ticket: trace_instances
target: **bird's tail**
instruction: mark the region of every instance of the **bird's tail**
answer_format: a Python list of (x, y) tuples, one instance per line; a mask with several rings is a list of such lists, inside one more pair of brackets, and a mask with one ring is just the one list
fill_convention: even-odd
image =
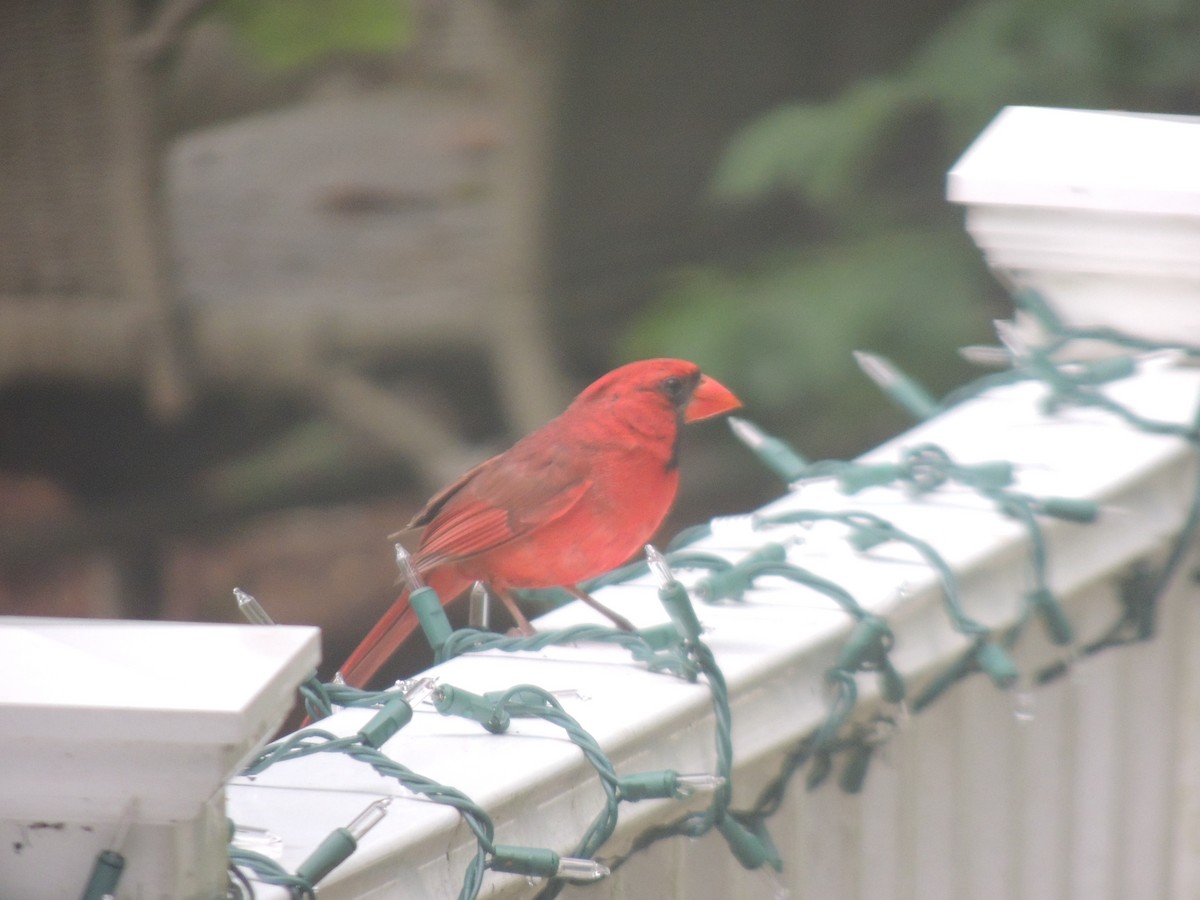
[[(418, 616), (409, 602), (409, 591), (406, 589), (371, 629), (338, 670), (343, 682), (353, 687), (362, 688), (389, 661), (420, 627)], [(427, 584), (436, 591), (445, 606), (471, 584), (470, 580), (449, 569), (435, 569), (427, 575)]]

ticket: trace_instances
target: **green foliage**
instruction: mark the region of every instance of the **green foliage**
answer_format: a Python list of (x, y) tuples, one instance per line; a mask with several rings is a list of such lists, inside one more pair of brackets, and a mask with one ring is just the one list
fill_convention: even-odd
[[(819, 217), (812, 241), (790, 252), (759, 259), (742, 275), (710, 268), (682, 272), (633, 327), (623, 349), (627, 355), (676, 354), (693, 357), (712, 372), (724, 372), (745, 396), (750, 414), (791, 435), (808, 456), (859, 451), (898, 423), (852, 366), (851, 349), (880, 350), (936, 391), (968, 376), (953, 358), (956, 345), (987, 339), (988, 297), (997, 291), (960, 228), (960, 214), (941, 199), (942, 174), (1002, 106), (1014, 104), (1186, 111), (1200, 103), (1196, 74), (1200, 67), (1200, 5), (1192, 0), (1161, 0), (1136, 6), (1114, 0), (977, 0), (961, 4), (895, 71), (858, 80), (829, 102), (799, 102), (772, 110), (734, 136), (715, 172), (711, 190), (720, 202), (748, 204), (778, 193), (792, 194)], [(898, 16), (888, 4), (879, 3), (878, 14)]]
[(623, 350), (629, 358), (662, 354), (695, 359), (711, 372), (735, 385), (752, 418), (798, 440), (805, 455), (832, 455), (850, 445), (862, 448), (896, 430), (904, 418), (879, 404), (879, 391), (857, 371), (850, 350), (883, 348), (899, 365), (935, 392), (946, 391), (966, 376), (953, 349), (987, 337), (977, 297), (981, 269), (961, 238), (939, 228), (923, 232), (888, 232), (854, 241), (774, 256), (749, 273), (737, 274), (707, 267), (680, 273), (673, 287), (637, 321)]
[(409, 35), (410, 27), (407, 3), (403, 0), (222, 0), (217, 9), (248, 47), (270, 68), (285, 69), (311, 63), (335, 52), (387, 52), (401, 48)]
[(848, 198), (859, 200), (897, 128), (923, 111), (935, 114), (936, 130), (930, 136), (937, 152), (928, 161), (939, 168), (949, 163), (1004, 105), (1023, 104), (1170, 109), (1180, 94), (1196, 90), (1200, 51), (1200, 5), (1188, 0), (1167, 0), (1138, 7), (1137, 12), (1114, 0), (983, 0), (965, 5), (925, 41), (906, 66), (886, 77), (861, 79), (829, 103), (794, 103), (769, 112), (734, 137), (715, 175), (713, 192), (723, 200), (748, 201), (777, 190), (793, 191), (835, 215)]
[(852, 86), (836, 104), (795, 104), (775, 109), (747, 127), (732, 140), (716, 172), (713, 188), (719, 199), (749, 201), (778, 188), (799, 191), (812, 203), (831, 208), (855, 190), (874, 153), (892, 125), (906, 112), (904, 92), (893, 81), (867, 80)]

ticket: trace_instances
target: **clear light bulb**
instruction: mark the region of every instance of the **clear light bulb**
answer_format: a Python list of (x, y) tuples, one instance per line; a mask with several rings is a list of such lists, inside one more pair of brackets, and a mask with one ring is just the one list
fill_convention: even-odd
[(560, 857), (557, 873), (558, 877), (584, 881), (595, 881), (607, 877), (610, 873), (610, 868), (594, 860), (570, 857)]
[(412, 562), (411, 556), (401, 543), (395, 543), (394, 547), (396, 564), (399, 570), (402, 579), (410, 591), (414, 592), (425, 585)]
[(275, 625), (274, 621), (255, 597), (235, 586), (233, 593), (237, 601), (240, 613), (252, 624), (261, 625)]
[(726, 779), (722, 776), (707, 773), (677, 774), (675, 781), (675, 795), (680, 798), (689, 798), (698, 793), (712, 793), (724, 786)]
[(264, 828), (241, 825), (235, 825), (231, 843), (238, 848), (257, 852), (277, 861), (282, 858), (284, 849), (284, 842), (281, 836)]
[(1013, 360), (1019, 360), (1029, 355), (1029, 346), (1015, 323), (1009, 320), (993, 320), (995, 333)]
[(749, 447), (756, 449), (766, 445), (767, 435), (757, 425), (745, 419), (734, 416), (727, 416), (727, 422), (737, 438)]
[(369, 805), (345, 827), (356, 842), (360, 840), (385, 817), (392, 798), (386, 797), (375, 801)]
[(856, 363), (864, 374), (865, 374), (878, 386), (885, 389), (897, 383), (900, 379), (899, 373), (889, 361), (879, 355), (864, 351), (854, 350), (853, 355)]
[(431, 697), (437, 691), (437, 677), (424, 676), (396, 682), (395, 686), (410, 705), (415, 706)]
[(660, 589), (665, 589), (674, 585), (676, 580), (667, 561), (661, 552), (651, 544), (645, 545), (645, 551), (649, 568), (655, 579)]
[(468, 621), (469, 627), (482, 630), (486, 630), (489, 626), (490, 616), (490, 596), (485, 584), (480, 581), (475, 581), (470, 592)]

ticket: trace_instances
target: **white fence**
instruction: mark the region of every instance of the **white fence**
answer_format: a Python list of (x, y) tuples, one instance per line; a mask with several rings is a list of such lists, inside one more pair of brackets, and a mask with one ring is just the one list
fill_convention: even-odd
[[(1120, 619), (1122, 582), (1142, 563), (1161, 566), (1164, 550), (1185, 520), (1195, 487), (1194, 454), (1181, 439), (1143, 434), (1102, 411), (1074, 409), (1047, 416), (1037, 410), (1046, 388), (1029, 382), (992, 391), (916, 429), (872, 456), (874, 461), (898, 459), (901, 450), (933, 441), (964, 466), (1006, 460), (1017, 464), (1019, 490), (1038, 497), (1090, 498), (1102, 507), (1093, 524), (1046, 521), (1049, 583), (1079, 635), (1072, 647), (1055, 647), (1032, 625), (1016, 646), (1015, 659), (1023, 674), (1068, 661), (1070, 673), (1041, 688), (1025, 682), (1003, 691), (981, 674), (967, 679), (908, 720), (877, 749), (861, 794), (846, 794), (833, 782), (806, 793), (802, 771), (769, 826), (785, 863), (780, 882), (796, 897), (1026, 898), (1189, 897), (1200, 887), (1195, 753), (1199, 734), (1200, 664), (1190, 645), (1200, 633), (1189, 568), (1163, 598), (1153, 640), (1075, 660), (1071, 655)], [(820, 725), (830, 705), (824, 676), (850, 631), (851, 617), (814, 591), (766, 577), (739, 600), (700, 608), (705, 635), (729, 683), (733, 726), (735, 809), (749, 807), (790, 748)], [(498, 651), (458, 658), (433, 671), (442, 682), (480, 694), (527, 682), (563, 692), (562, 704), (599, 742), (621, 774), (668, 767), (683, 772), (715, 771), (713, 714), (706, 686), (647, 671), (619, 649), (578, 646), (515, 655)], [(603, 804), (595, 771), (557, 729), (517, 722), (501, 736), (419, 705), (414, 720), (385, 746), (388, 754), (419, 773), (459, 788), (490, 811), (502, 843), (547, 846), (567, 855)], [(694, 546), (735, 560), (773, 540), (789, 543), (788, 561), (844, 585), (864, 607), (888, 619), (897, 639), (891, 655), (915, 688), (953, 663), (970, 645), (949, 625), (938, 575), (905, 545), (889, 542), (863, 553), (850, 545), (844, 525), (753, 527), (734, 519)], [(807, 484), (761, 512), (765, 517), (795, 509), (873, 512), (934, 546), (955, 572), (966, 613), (999, 632), (1024, 614), (1029, 583), (1029, 539), (1022, 527), (971, 490), (949, 486), (914, 499), (897, 487), (873, 488), (847, 498), (833, 481)], [(455, 815), (406, 796), (321, 887), (324, 897), (456, 897), (476, 842)], [(228, 793), (233, 817), (282, 836), (285, 867), (295, 867), (331, 828), (349, 821), (375, 797), (397, 792), (363, 766), (325, 756), (278, 764), (253, 780), (235, 778)], [(718, 834), (699, 840), (672, 838), (634, 857), (604, 885), (565, 892), (629, 898), (773, 896), (774, 881), (739, 866)], [(1107, 392), (1143, 415), (1187, 425), (1200, 400), (1200, 378), (1191, 369), (1153, 368), (1113, 384)], [(643, 626), (666, 618), (648, 578), (604, 591), (604, 600)], [(622, 805), (620, 824), (602, 855), (617, 853), (647, 827), (678, 816), (678, 806)], [(486, 896), (528, 896), (538, 892), (523, 877), (487, 874)], [(321, 725), (338, 734), (353, 734), (372, 713), (344, 711)], [(587, 619), (572, 608), (541, 619), (543, 629)], [(866, 693), (874, 676), (859, 676)]]

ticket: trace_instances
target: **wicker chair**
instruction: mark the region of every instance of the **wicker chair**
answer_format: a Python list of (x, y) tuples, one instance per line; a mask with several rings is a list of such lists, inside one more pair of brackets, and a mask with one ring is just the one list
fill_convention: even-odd
[(26, 377), (141, 380), (153, 407), (164, 414), (180, 410), (189, 393), (173, 328), (174, 306), (167, 269), (167, 233), (159, 203), (161, 156), (156, 121), (159, 80), (156, 73), (164, 32), (146, 30), (140, 12), (146, 5), (123, 0), (89, 3), (82, 0), (7, 0), (0, 4), (0, 246), (0, 383)]
[[(502, 211), (495, 271), (475, 279), (464, 295), (473, 314), (453, 313), (435, 303), (357, 303), (352, 284), (328, 290), (325, 310), (296, 303), (285, 324), (255, 296), (229, 296), (226, 305), (184, 306), (172, 269), (171, 222), (164, 208), (165, 149), (159, 127), (162, 64), (184, 27), (208, 0), (3, 0), (0, 4), (0, 385), (31, 378), (141, 383), (153, 409), (167, 416), (185, 409), (192, 395), (212, 385), (262, 377), (261, 385), (301, 394), (334, 418), (358, 427), (414, 461), (427, 480), (443, 477), (444, 458), (461, 454), (457, 438), (443, 423), (342, 364), (334, 372), (297, 332), (316, 332), (322, 347), (343, 339), (366, 354), (398, 351), (455, 335), (450, 352), (482, 354), (489, 362), (513, 432), (526, 430), (556, 411), (564, 395), (540, 315), (541, 211), (548, 109), (540, 82), (557, 62), (531, 64), (530, 37), (545, 34), (544, 21), (525, 23), (502, 12), (490, 21), (492, 39), (507, 52), (500, 79), (517, 82), (504, 92), (516, 134), (494, 199)], [(326, 323), (336, 319), (341, 337), (332, 338)]]

